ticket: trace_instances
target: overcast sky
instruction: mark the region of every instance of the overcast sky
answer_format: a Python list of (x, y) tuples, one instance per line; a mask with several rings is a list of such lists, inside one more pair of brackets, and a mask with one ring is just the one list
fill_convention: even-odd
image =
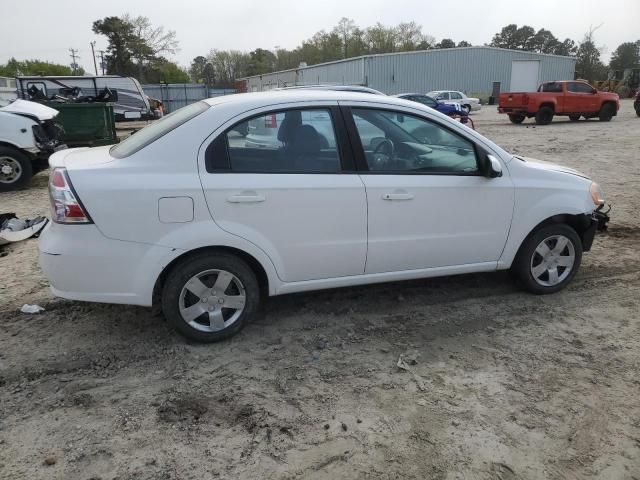
[(598, 0), (472, 0), (461, 1), (423, 0), (326, 0), (319, 1), (269, 0), (220, 1), (210, 0), (110, 0), (103, 2), (81, 2), (69, 0), (32, 0), (22, 4), (1, 0), (5, 3), (0, 24), (0, 63), (4, 63), (13, 56), (19, 59), (34, 58), (69, 64), (69, 47), (79, 49), (80, 63), (88, 72), (93, 70), (89, 42), (96, 40), (96, 49), (106, 49), (106, 38), (92, 34), (91, 27), (94, 20), (107, 16), (125, 13), (147, 16), (152, 23), (176, 31), (181, 50), (171, 59), (186, 67), (195, 56), (208, 53), (212, 48), (250, 51), (258, 47), (272, 49), (276, 46), (292, 49), (321, 29), (330, 30), (342, 16), (350, 18), (361, 28), (380, 22), (389, 26), (405, 21), (414, 21), (422, 25), (423, 33), (432, 35), (438, 39), (449, 37), (457, 41), (466, 40), (475, 45), (487, 44), (496, 32), (509, 23), (528, 24), (536, 29), (545, 28), (561, 39), (568, 37), (579, 41), (590, 26), (602, 25), (596, 32), (597, 43), (606, 48), (604, 58), (607, 62), (610, 54), (621, 42), (639, 40), (640, 0), (619, 0), (609, 3)]

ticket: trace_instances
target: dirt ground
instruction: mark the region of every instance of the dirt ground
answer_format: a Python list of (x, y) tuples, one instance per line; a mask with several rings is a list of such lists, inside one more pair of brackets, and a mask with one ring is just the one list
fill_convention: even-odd
[[(462, 276), (276, 297), (268, 301), (259, 320), (225, 344), (201, 345), (186, 342), (148, 309), (54, 300), (37, 264), (36, 240), (13, 245), (0, 263), (0, 479), (76, 479), (131, 480), (235, 478), (518, 479), (640, 479), (640, 194), (640, 120), (625, 100), (619, 116), (609, 123), (558, 120), (549, 126), (512, 125), (491, 106), (473, 115), (478, 130), (509, 150), (576, 168), (597, 178), (614, 207), (609, 232), (598, 236), (573, 283), (561, 293), (540, 298), (517, 290), (505, 273)], [(22, 217), (49, 213), (45, 173), (41, 173), (30, 190), (0, 194), (0, 211), (14, 211)], [(28, 315), (18, 312), (23, 303), (35, 303), (47, 308), (41, 315)], [(396, 366), (402, 354), (408, 371)]]

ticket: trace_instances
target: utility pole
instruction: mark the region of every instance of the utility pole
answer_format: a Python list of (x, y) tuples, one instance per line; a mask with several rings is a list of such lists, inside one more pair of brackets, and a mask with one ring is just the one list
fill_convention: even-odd
[(71, 53), (70, 55), (72, 59), (71, 67), (73, 70), (73, 75), (77, 75), (76, 74), (78, 67), (77, 61), (75, 60), (80, 58), (77, 54), (79, 49), (69, 48), (69, 50)]
[(103, 50), (99, 50), (98, 53), (100, 54), (101, 64), (102, 75), (104, 76), (105, 74), (105, 66), (104, 55), (105, 51)]
[(94, 46), (95, 48), (96, 41), (91, 41), (93, 42), (90, 42), (92, 52), (92, 56), (94, 65), (95, 75), (98, 76), (98, 72), (97, 67), (95, 53)]

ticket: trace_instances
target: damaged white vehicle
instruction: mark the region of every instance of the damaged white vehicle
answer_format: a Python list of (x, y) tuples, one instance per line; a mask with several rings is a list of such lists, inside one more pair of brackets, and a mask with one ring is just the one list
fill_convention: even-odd
[(33, 175), (39, 171), (48, 168), (48, 159), (51, 154), (66, 147), (61, 140), (63, 129), (55, 120), (59, 112), (52, 108), (33, 102), (22, 100), (17, 100), (12, 103), (0, 109), (0, 192), (21, 188), (28, 186)]
[[(597, 227), (604, 227), (608, 218), (601, 210), (604, 200), (600, 186), (576, 170), (513, 156), (477, 132), (422, 104), (397, 98), (360, 93), (313, 90), (290, 90), (225, 96), (194, 103), (167, 116), (112, 147), (72, 149), (51, 156), (50, 194), (53, 220), (39, 238), (40, 264), (56, 295), (69, 299), (150, 306), (159, 303), (168, 321), (182, 334), (199, 341), (217, 341), (238, 332), (255, 314), (263, 296), (419, 278), (510, 269), (523, 288), (537, 294), (555, 293), (565, 287), (578, 271), (583, 252), (590, 249)], [(248, 139), (253, 124), (272, 131), (270, 143), (260, 146)]]

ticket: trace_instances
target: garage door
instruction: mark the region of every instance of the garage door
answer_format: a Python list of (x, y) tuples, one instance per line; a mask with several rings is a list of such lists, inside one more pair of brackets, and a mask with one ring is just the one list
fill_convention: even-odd
[(513, 61), (512, 64), (510, 91), (515, 92), (526, 92), (535, 91), (539, 84), (539, 75), (540, 61)]

